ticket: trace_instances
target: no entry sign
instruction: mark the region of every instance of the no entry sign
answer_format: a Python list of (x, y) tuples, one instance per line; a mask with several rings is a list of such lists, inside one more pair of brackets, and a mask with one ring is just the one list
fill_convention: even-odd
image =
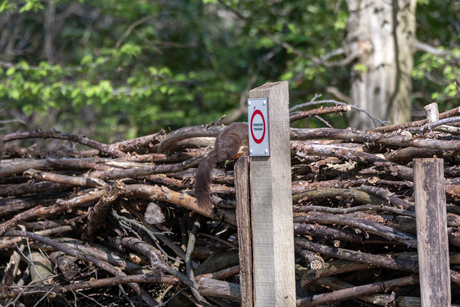
[(268, 127), (269, 122), (268, 115), (268, 98), (253, 98), (247, 100), (248, 104), (248, 123), (249, 135), (249, 152), (250, 156), (270, 156), (269, 143), (269, 131)]

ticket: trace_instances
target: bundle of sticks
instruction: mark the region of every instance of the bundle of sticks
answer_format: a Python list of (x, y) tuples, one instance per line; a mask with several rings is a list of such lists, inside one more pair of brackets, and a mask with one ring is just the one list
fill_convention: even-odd
[[(0, 299), (3, 305), (39, 303), (43, 306), (62, 306), (70, 304), (107, 306), (129, 302), (134, 306), (190, 306), (197, 305), (240, 306), (239, 266), (233, 162), (219, 164), (213, 174), (212, 199), (215, 209), (209, 211), (198, 206), (194, 194), (194, 179), (197, 166), (213, 145), (215, 138), (224, 127), (219, 125), (186, 127), (167, 134), (163, 131), (142, 137), (105, 145), (84, 136), (56, 131), (27, 131), (1, 135), (0, 144), (0, 232), (2, 289)], [(418, 279), (417, 247), (413, 191), (413, 158), (444, 158), (452, 287), (460, 290), (460, 231), (460, 161), (460, 128), (452, 124), (459, 121), (460, 107), (437, 115), (435, 106), (429, 105), (427, 119), (398, 125), (381, 126), (371, 130), (325, 128), (307, 129), (291, 128), (292, 185), (298, 306), (412, 306), (421, 306)], [(350, 110), (349, 106), (338, 105), (291, 114), (291, 122), (328, 113), (342, 113)], [(46, 139), (61, 140), (59, 150), (46, 148)], [(36, 146), (20, 147), (20, 140), (37, 139)], [(453, 288), (452, 303), (460, 302)]]

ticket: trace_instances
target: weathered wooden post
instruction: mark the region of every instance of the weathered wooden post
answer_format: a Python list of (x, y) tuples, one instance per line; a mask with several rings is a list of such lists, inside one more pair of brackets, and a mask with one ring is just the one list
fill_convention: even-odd
[(414, 178), (415, 200), (419, 270), (422, 306), (427, 307), (431, 306), (444, 307), (451, 306), (451, 297), (449, 255), (446, 212), (446, 201), (444, 181), (444, 172), (443, 159), (425, 158), (427, 159), (414, 159)]
[[(267, 83), (250, 91), (248, 100), (250, 151), (249, 175), (250, 197), (251, 205), (243, 205), (246, 192), (240, 188), (239, 192), (237, 215), (239, 225), (241, 267), (242, 285), (242, 298), (243, 306), (253, 306), (259, 307), (276, 306), (295, 306), (295, 271), (294, 256), (290, 158), (289, 114), (288, 109), (288, 82)], [(244, 229), (252, 228), (252, 255), (244, 246), (241, 250), (241, 244), (250, 244), (248, 236), (244, 234)], [(246, 160), (240, 160), (237, 164), (238, 177), (245, 166)], [(250, 225), (243, 220), (251, 219)], [(252, 276), (247, 276), (252, 269)], [(237, 191), (240, 186), (237, 182)]]
[(249, 180), (249, 158), (243, 156), (238, 159), (235, 165), (235, 177), (236, 199), (236, 213), (238, 229), (239, 250), (240, 270), (241, 307), (253, 307), (253, 268), (252, 245), (251, 207), (250, 201)]

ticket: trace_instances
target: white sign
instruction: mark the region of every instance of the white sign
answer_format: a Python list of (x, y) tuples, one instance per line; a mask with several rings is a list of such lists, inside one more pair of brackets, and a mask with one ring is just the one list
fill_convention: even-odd
[(247, 100), (248, 106), (248, 113), (249, 145), (249, 152), (250, 156), (270, 156), (269, 143), (269, 135), (268, 102), (268, 98), (252, 98)]

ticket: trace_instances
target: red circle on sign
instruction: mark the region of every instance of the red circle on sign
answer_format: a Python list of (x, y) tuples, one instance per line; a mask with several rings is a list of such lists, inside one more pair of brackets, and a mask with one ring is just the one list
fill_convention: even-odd
[[(259, 144), (263, 141), (265, 134), (266, 129), (265, 124), (265, 120), (263, 115), (261, 111), (260, 110), (256, 110), (253, 114), (251, 118), (250, 126), (251, 128), (251, 134), (254, 141), (258, 144)], [(263, 125), (263, 133), (261, 138), (256, 138), (253, 132), (253, 120), (255, 116), (256, 115), (260, 115), (261, 119), (262, 117)]]

